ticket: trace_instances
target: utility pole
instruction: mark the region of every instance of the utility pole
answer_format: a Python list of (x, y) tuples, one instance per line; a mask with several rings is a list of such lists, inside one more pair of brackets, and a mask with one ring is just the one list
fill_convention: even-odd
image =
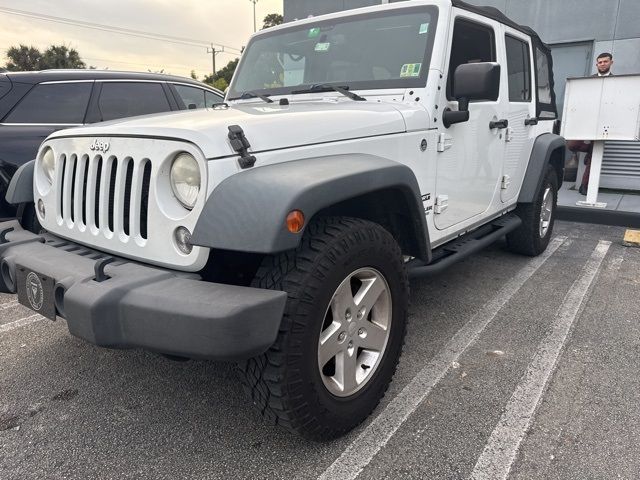
[(256, 17), (256, 3), (259, 1), (257, 0), (248, 0), (253, 3), (253, 9), (254, 27), (254, 34), (257, 30)]
[(207, 47), (207, 53), (212, 55), (212, 68), (213, 70), (212, 73), (214, 77), (216, 73), (216, 58), (215, 58), (218, 53), (220, 53), (224, 52), (224, 47), (221, 48), (221, 50), (217, 50), (215, 46), (211, 43), (211, 48)]

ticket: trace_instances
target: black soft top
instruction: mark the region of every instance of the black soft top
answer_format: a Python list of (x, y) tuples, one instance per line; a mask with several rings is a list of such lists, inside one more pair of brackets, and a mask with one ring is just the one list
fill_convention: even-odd
[[(552, 104), (547, 105), (538, 103), (537, 108), (538, 115), (540, 115), (541, 110), (545, 110), (554, 114), (554, 118), (557, 117), (557, 113), (553, 74), (553, 62), (550, 48), (544, 43), (536, 32), (532, 28), (516, 23), (495, 7), (487, 6), (479, 6), (473, 5), (461, 0), (451, 0), (452, 6), (465, 10), (490, 18), (517, 30), (531, 37), (533, 46), (543, 54), (547, 58), (549, 73), (549, 80), (551, 91)], [(536, 72), (536, 79), (538, 82), (538, 72)], [(537, 65), (538, 59), (534, 56)]]

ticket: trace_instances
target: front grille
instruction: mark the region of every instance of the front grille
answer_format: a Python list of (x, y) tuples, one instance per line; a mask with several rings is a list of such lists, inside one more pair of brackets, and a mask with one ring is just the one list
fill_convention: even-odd
[(97, 234), (101, 232), (127, 237), (147, 238), (147, 218), (149, 195), (149, 187), (152, 169), (150, 159), (119, 158), (115, 156), (104, 157), (100, 155), (91, 156), (61, 155), (59, 169), (61, 174), (57, 201), (62, 222), (69, 228), (89, 229)]

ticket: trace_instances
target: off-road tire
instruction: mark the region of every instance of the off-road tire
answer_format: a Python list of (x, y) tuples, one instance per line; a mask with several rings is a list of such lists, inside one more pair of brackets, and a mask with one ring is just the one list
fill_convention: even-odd
[[(340, 217), (329, 217), (316, 220), (308, 226), (297, 249), (265, 258), (255, 277), (253, 287), (282, 290), (289, 294), (277, 340), (266, 353), (239, 364), (241, 380), (254, 405), (267, 420), (310, 439), (321, 441), (336, 438), (351, 430), (369, 416), (384, 395), (396, 370), (405, 336), (407, 316), (409, 283), (400, 248), (389, 232), (377, 224), (359, 219)], [(372, 268), (381, 273), (388, 285), (392, 302), (392, 318), (388, 339), (378, 367), (360, 390), (347, 397), (334, 396), (324, 385), (318, 365), (318, 342), (328, 305), (337, 287), (353, 272), (362, 267)]]
[[(538, 190), (532, 203), (520, 204), (517, 208), (515, 212), (522, 220), (522, 225), (517, 229), (506, 235), (508, 248), (513, 252), (529, 256), (536, 256), (545, 251), (551, 238), (556, 214), (558, 193), (558, 178), (555, 170), (552, 165), (547, 165), (545, 172), (543, 181)], [(548, 188), (553, 196), (550, 222), (545, 234), (541, 236), (540, 231), (541, 214), (544, 202), (544, 195)]]

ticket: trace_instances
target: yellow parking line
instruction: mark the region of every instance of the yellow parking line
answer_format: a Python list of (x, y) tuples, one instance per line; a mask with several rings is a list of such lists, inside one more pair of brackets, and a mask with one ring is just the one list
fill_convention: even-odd
[(625, 233), (623, 241), (623, 245), (627, 246), (631, 246), (640, 247), (640, 230), (634, 230), (628, 229)]

